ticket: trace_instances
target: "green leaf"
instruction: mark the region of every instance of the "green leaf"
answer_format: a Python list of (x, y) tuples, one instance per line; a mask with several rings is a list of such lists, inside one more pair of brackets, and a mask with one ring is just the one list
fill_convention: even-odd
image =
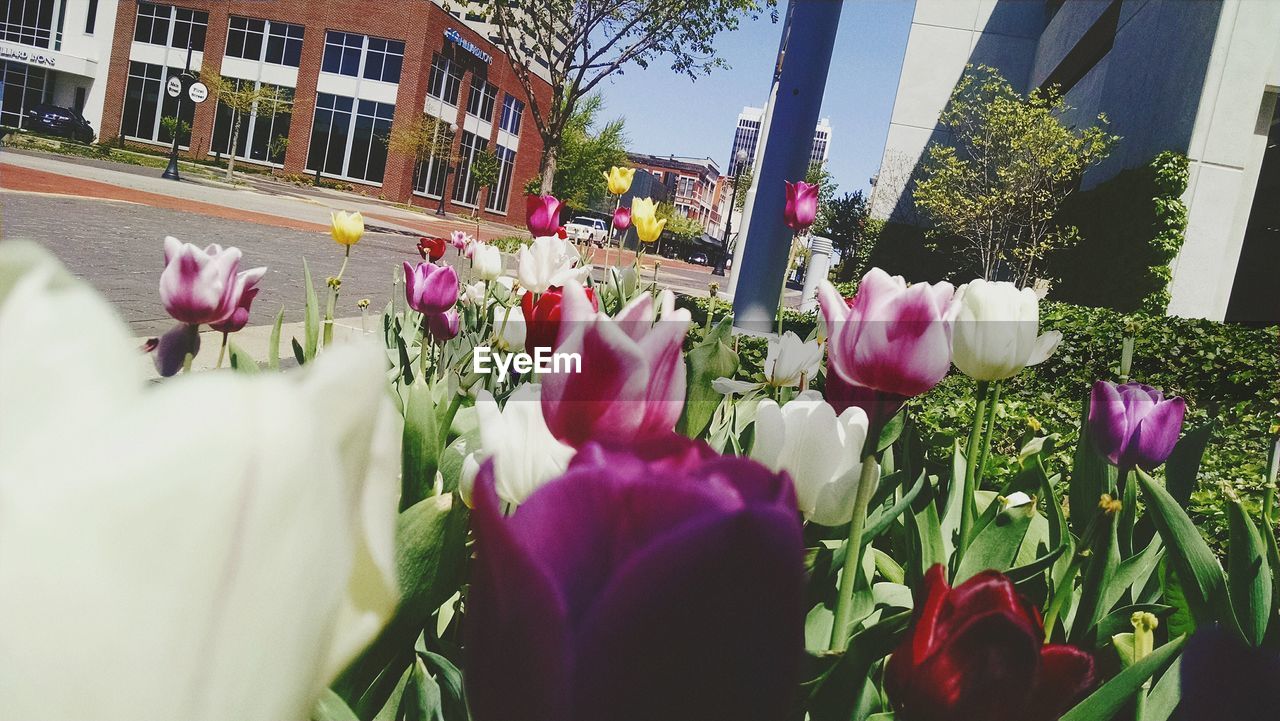
[[(1109, 609), (1119, 602), (1126, 591), (1133, 587), (1140, 592), (1141, 586), (1156, 568), (1163, 555), (1163, 549), (1160, 537), (1156, 535), (1143, 551), (1121, 562), (1116, 569), (1114, 577), (1104, 592), (1102, 605), (1103, 609)], [(1137, 596), (1135, 591), (1131, 598)]]
[(306, 297), (304, 331), (305, 329), (304, 361), (300, 362), (306, 362), (314, 359), (316, 354), (320, 335), (320, 311), (316, 293), (309, 267), (304, 257), (303, 261), (304, 269), (304, 280)]
[(285, 313), (285, 309), (283, 305), (275, 317), (269, 341), (267, 365), (269, 369), (276, 370), (280, 369), (279, 354), (279, 349), (281, 334)]
[(897, 440), (904, 430), (906, 417), (905, 408), (900, 410), (884, 424), (880, 431), (876, 448), (877, 453), (884, 451), (890, 447)]
[(1170, 494), (1147, 474), (1139, 470), (1136, 474), (1147, 502), (1148, 512), (1167, 548), (1168, 561), (1176, 572), (1186, 598), (1188, 607), (1197, 626), (1221, 623), (1226, 627), (1238, 629), (1227, 594), (1226, 578), (1216, 557), (1202, 537), (1194, 524)]
[(1180, 699), (1180, 671), (1181, 657), (1179, 656), (1165, 671), (1148, 696), (1145, 710), (1142, 721), (1166, 721), (1172, 714)]
[(291, 338), (291, 345), (294, 357), (298, 364), (302, 365), (306, 363), (306, 358), (305, 351), (296, 338)]
[(1189, 431), (1178, 441), (1165, 464), (1166, 486), (1170, 494), (1179, 505), (1185, 506), (1189, 500), (1194, 489), (1202, 458), (1215, 428), (1215, 421), (1211, 420), (1203, 425)]
[(1182, 584), (1167, 558), (1159, 566), (1159, 578), (1161, 585), (1161, 599), (1173, 608), (1166, 625), (1170, 636), (1185, 635), (1189, 636), (1196, 631), (1196, 624), (1189, 608)]
[(1102, 721), (1113, 717), (1132, 700), (1133, 696), (1144, 683), (1167, 667), (1177, 656), (1185, 641), (1185, 636), (1173, 640), (1156, 649), (1143, 660), (1122, 671), (1061, 717), (1059, 721)]
[(408, 690), (401, 699), (399, 717), (407, 721), (445, 721), (442, 705), (441, 690), (435, 679), (430, 676), (421, 658), (414, 658)]
[(256, 374), (260, 372), (260, 368), (257, 362), (245, 351), (233, 342), (228, 342), (228, 351), (231, 368), (243, 374)]
[(1099, 499), (1103, 493), (1113, 493), (1116, 487), (1117, 469), (1096, 452), (1089, 437), (1088, 424), (1089, 398), (1085, 397), (1083, 404), (1079, 434), (1079, 442), (1074, 455), (1073, 466), (1069, 484), (1070, 520), (1073, 529), (1078, 536), (1083, 536), (1086, 528), (1097, 513)]
[(996, 518), (979, 532), (965, 552), (953, 581), (955, 586), (984, 570), (991, 569), (1003, 572), (1010, 568), (1037, 512), (1033, 503), (999, 513)]
[(866, 529), (862, 536), (864, 546), (869, 543), (887, 529), (891, 523), (909, 509), (912, 503), (925, 485), (926, 477), (923, 470), (915, 484), (899, 499), (888, 509), (880, 508), (868, 519)]
[(718, 378), (732, 378), (739, 368), (739, 357), (726, 341), (732, 334), (732, 316), (726, 314), (704, 340), (687, 352), (687, 396), (682, 415), (676, 427), (676, 431), (692, 438), (699, 438), (707, 431), (716, 410), (724, 400), (724, 396), (712, 387), (712, 382)]
[(1114, 634), (1111, 638), (1112, 644), (1116, 651), (1124, 668), (1128, 668), (1134, 664), (1135, 649), (1134, 648), (1134, 632)]
[(359, 721), (358, 716), (347, 705), (340, 696), (330, 689), (326, 688), (322, 692), (311, 714), (311, 721)]
[(808, 706), (811, 721), (849, 721), (863, 694), (868, 676), (874, 663), (893, 651), (902, 630), (906, 628), (911, 616), (911, 612), (903, 612), (883, 619), (871, 627), (863, 629), (852, 637), (847, 651), (840, 655), (828, 671), (819, 679), (810, 695)]
[(1255, 524), (1242, 507), (1238, 499), (1232, 498), (1226, 503), (1230, 530), (1230, 542), (1228, 550), (1228, 569), (1229, 593), (1234, 613), (1246, 641), (1255, 646), (1261, 645), (1272, 615), (1272, 576), (1268, 561), (1266, 548)]
[(465, 721), (468, 717), (462, 673), (448, 658), (424, 649), (417, 649), (418, 656), (439, 686), (441, 697), (441, 705), (445, 719)]
[(442, 446), (443, 429), (439, 427), (433, 387), (420, 378), (407, 388), (402, 439), (402, 483), (401, 510), (411, 506), (432, 494)]
[(1079, 603), (1072, 619), (1069, 637), (1074, 644), (1090, 638), (1090, 633), (1109, 610), (1104, 600), (1119, 565), (1118, 529), (1119, 521), (1118, 514), (1111, 514), (1100, 521), (1106, 525), (1097, 535), (1089, 557), (1085, 563)]
[(952, 473), (948, 483), (948, 492), (940, 521), (940, 529), (946, 556), (949, 561), (955, 551), (955, 543), (958, 536), (964, 500), (963, 480), (966, 472), (966, 461), (958, 440), (953, 444)]

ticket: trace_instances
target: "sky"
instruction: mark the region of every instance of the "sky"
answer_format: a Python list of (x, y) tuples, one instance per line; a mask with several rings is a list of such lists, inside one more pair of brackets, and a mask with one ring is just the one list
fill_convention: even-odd
[[(710, 156), (725, 170), (737, 119), (743, 105), (762, 106), (766, 101), (787, 2), (778, 0), (779, 23), (772, 23), (765, 12), (757, 21), (744, 20), (737, 31), (717, 37), (718, 55), (731, 65), (693, 81), (670, 70), (660, 59), (645, 69), (632, 66), (598, 85), (605, 102), (604, 118), (625, 117), (629, 150), (657, 155)], [(845, 0), (822, 108), (822, 117), (829, 117), (833, 130), (828, 165), (842, 193), (869, 189), (869, 180), (878, 170), (898, 83), (900, 68), (914, 7), (913, 0)]]

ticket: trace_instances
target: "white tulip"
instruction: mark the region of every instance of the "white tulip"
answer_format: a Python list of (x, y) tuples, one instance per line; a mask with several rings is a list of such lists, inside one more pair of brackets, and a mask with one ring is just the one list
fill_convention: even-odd
[(847, 523), (852, 519), (862, 466), (862, 454), (868, 431), (868, 418), (862, 409), (852, 406), (837, 417), (832, 407), (815, 391), (805, 391), (781, 407), (771, 399), (762, 400), (757, 407), (755, 441), (750, 456), (776, 471), (787, 471), (795, 485), (798, 507), (806, 519), (825, 526), (837, 526)]
[(585, 273), (589, 272), (590, 267), (578, 268), (580, 256), (570, 243), (555, 236), (545, 236), (534, 239), (531, 245), (522, 247), (518, 253), (517, 276), (521, 285), (530, 292), (541, 293), (554, 286), (564, 286), (570, 279), (582, 282)]
[(0, 719), (307, 719), (318, 694), (387, 621), (398, 600), (393, 566), (399, 448), (398, 416), (387, 401), (380, 348), (351, 346), (332, 350), (305, 371), (252, 378), (230, 372), (204, 373), (151, 387), (129, 331), (105, 302), (36, 247), (14, 241), (0, 245), (0, 405), (5, 415), (0, 436), (0, 672)]
[(477, 244), (472, 257), (472, 266), (478, 278), (491, 282), (503, 274), (503, 259), (501, 251), (492, 245)]
[(1038, 297), (1032, 288), (1018, 289), (1014, 284), (1006, 282), (991, 282), (979, 279), (961, 286), (954, 299), (958, 312), (954, 325), (953, 362), (960, 371), (976, 380), (993, 381), (1009, 378), (1028, 366), (1040, 363), (1051, 355), (1061, 340), (1061, 333), (1054, 331), (1038, 336)]
[(509, 308), (499, 305), (494, 305), (492, 311), (492, 321), (494, 344), (499, 350), (510, 352), (525, 352), (526, 322), (521, 306), (516, 306)]
[(765, 376), (769, 385), (776, 387), (792, 387), (801, 385), (802, 378), (811, 380), (817, 375), (822, 357), (822, 347), (816, 342), (804, 342), (793, 332), (787, 331), (778, 339), (770, 340), (764, 367)]
[(464, 286), (461, 299), (464, 304), (471, 305), (481, 305), (485, 299), (486, 289), (486, 283), (482, 281), (478, 281)]
[[(480, 457), (494, 459), (495, 484), (497, 495), (506, 502), (517, 505), (524, 502), (534, 491), (566, 470), (574, 449), (556, 439), (549, 430), (542, 413), (539, 383), (524, 383), (514, 391), (501, 409), (491, 394), (481, 390), (476, 403), (481, 441)], [(469, 471), (467, 496), (474, 482), (475, 465)]]

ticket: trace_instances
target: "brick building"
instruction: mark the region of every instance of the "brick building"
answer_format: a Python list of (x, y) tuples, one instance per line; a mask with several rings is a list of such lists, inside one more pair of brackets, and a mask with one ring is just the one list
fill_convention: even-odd
[(674, 205), (677, 212), (700, 223), (707, 233), (714, 236), (720, 232), (721, 214), (719, 201), (720, 175), (718, 165), (711, 158), (694, 158), (675, 156), (658, 156), (636, 153), (627, 153), (632, 165), (647, 171), (666, 187), (668, 200)]
[[(231, 152), (231, 110), (212, 99), (198, 105), (184, 99), (180, 104), (164, 92), (167, 79), (182, 72), (191, 45), (191, 68), (207, 75), (214, 72), (233, 82), (277, 85), (292, 102), (284, 108), (257, 109), (243, 120), (234, 152), (238, 161), (274, 167), (286, 174), (306, 174), (349, 183), (367, 193), (434, 209), (443, 195), (449, 212), (471, 213), (481, 207), (486, 218), (522, 220), (522, 186), (537, 174), (542, 145), (529, 112), (530, 103), (501, 50), (463, 19), (426, 0), (395, 3), (355, 3), (332, 0), (185, 0), (179, 5), (119, 0), (99, 136), (124, 142), (169, 145), (174, 126), (161, 120), (176, 115), (191, 126), (183, 151), (193, 157), (223, 156)], [(453, 128), (454, 163), (432, 160), (422, 164), (388, 147), (391, 127), (413, 122), (425, 112)], [(499, 179), (492, 189), (480, 191), (470, 179), (470, 158), (486, 150), (499, 159)], [(549, 103), (550, 85), (539, 83), (540, 102)]]

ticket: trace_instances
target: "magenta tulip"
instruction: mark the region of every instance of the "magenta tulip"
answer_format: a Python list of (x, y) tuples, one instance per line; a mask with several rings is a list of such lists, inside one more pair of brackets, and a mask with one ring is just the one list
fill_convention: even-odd
[(486, 463), (475, 482), (473, 526), (476, 540), (465, 623), (466, 694), (475, 721), (655, 721), (659, 720), (772, 721), (788, 717), (803, 655), (804, 551), (794, 492), (787, 477), (744, 458), (718, 456), (702, 443), (673, 437), (635, 449), (607, 449), (588, 443), (574, 458), (565, 474), (541, 487), (507, 517), (496, 493), (492, 462)]
[(426, 315), (424, 320), (427, 333), (435, 343), (441, 344), (457, 336), (460, 329), (460, 317), (456, 309), (451, 308), (445, 312)]
[(657, 314), (653, 297), (644, 292), (612, 318), (596, 312), (581, 285), (571, 281), (564, 287), (559, 336), (555, 346), (557, 353), (578, 354), (581, 369), (562, 369), (543, 375), (541, 401), (550, 432), (562, 441), (578, 448), (591, 439), (639, 439), (670, 434), (680, 416), (685, 401), (686, 373), (682, 345), (691, 318), (688, 309), (674, 309), (674, 297), (668, 289), (660, 295), (661, 313)]
[(427, 316), (443, 313), (454, 306), (458, 298), (459, 284), (456, 272), (451, 266), (422, 262), (413, 267), (406, 260), (404, 264), (407, 303), (410, 308)]
[(819, 186), (800, 181), (793, 183), (786, 181), (786, 203), (784, 213), (784, 223), (795, 232), (802, 232), (813, 224), (816, 218), (818, 203), (818, 194)]
[(631, 226), (631, 208), (624, 206), (620, 206), (615, 211), (613, 215), (613, 226), (618, 230), (625, 231)]
[(261, 267), (250, 270), (238, 272), (233, 292), (234, 306), (232, 313), (221, 321), (210, 324), (213, 330), (224, 333), (230, 333), (239, 331), (246, 325), (249, 319), (251, 305), (259, 291), (258, 284), (266, 273), (267, 267)]
[(222, 321), (234, 312), (239, 298), (236, 294), (236, 282), (241, 256), (240, 249), (212, 244), (203, 249), (169, 236), (164, 240), (164, 258), (165, 266), (160, 278), (159, 290), (161, 301), (166, 311), (175, 319), (182, 323), (197, 325)]
[(535, 237), (556, 235), (560, 227), (559, 217), (560, 201), (553, 195), (526, 195), (526, 224), (531, 234)]
[(1112, 463), (1124, 469), (1136, 467), (1151, 470), (1163, 463), (1171, 453), (1179, 437), (1185, 413), (1185, 400), (1179, 397), (1165, 399), (1160, 391), (1141, 383), (1127, 383), (1120, 385), (1100, 380), (1095, 383), (1092, 390), (1088, 422), (1089, 435), (1098, 451)]
[(943, 282), (934, 284), (920, 283), (908, 287), (904, 279), (874, 267), (862, 280), (851, 304), (847, 304), (830, 283), (824, 280), (819, 289), (819, 298), (829, 337), (829, 367), (847, 383), (906, 398), (917, 396), (930, 390), (946, 375), (951, 363), (953, 323), (956, 311), (951, 284)]
[(824, 397), (833, 408), (836, 414), (840, 414), (849, 407), (861, 408), (868, 416), (869, 425), (873, 432), (883, 427), (885, 423), (895, 415), (907, 399), (903, 396), (883, 392), (847, 382), (828, 365), (825, 380)]

